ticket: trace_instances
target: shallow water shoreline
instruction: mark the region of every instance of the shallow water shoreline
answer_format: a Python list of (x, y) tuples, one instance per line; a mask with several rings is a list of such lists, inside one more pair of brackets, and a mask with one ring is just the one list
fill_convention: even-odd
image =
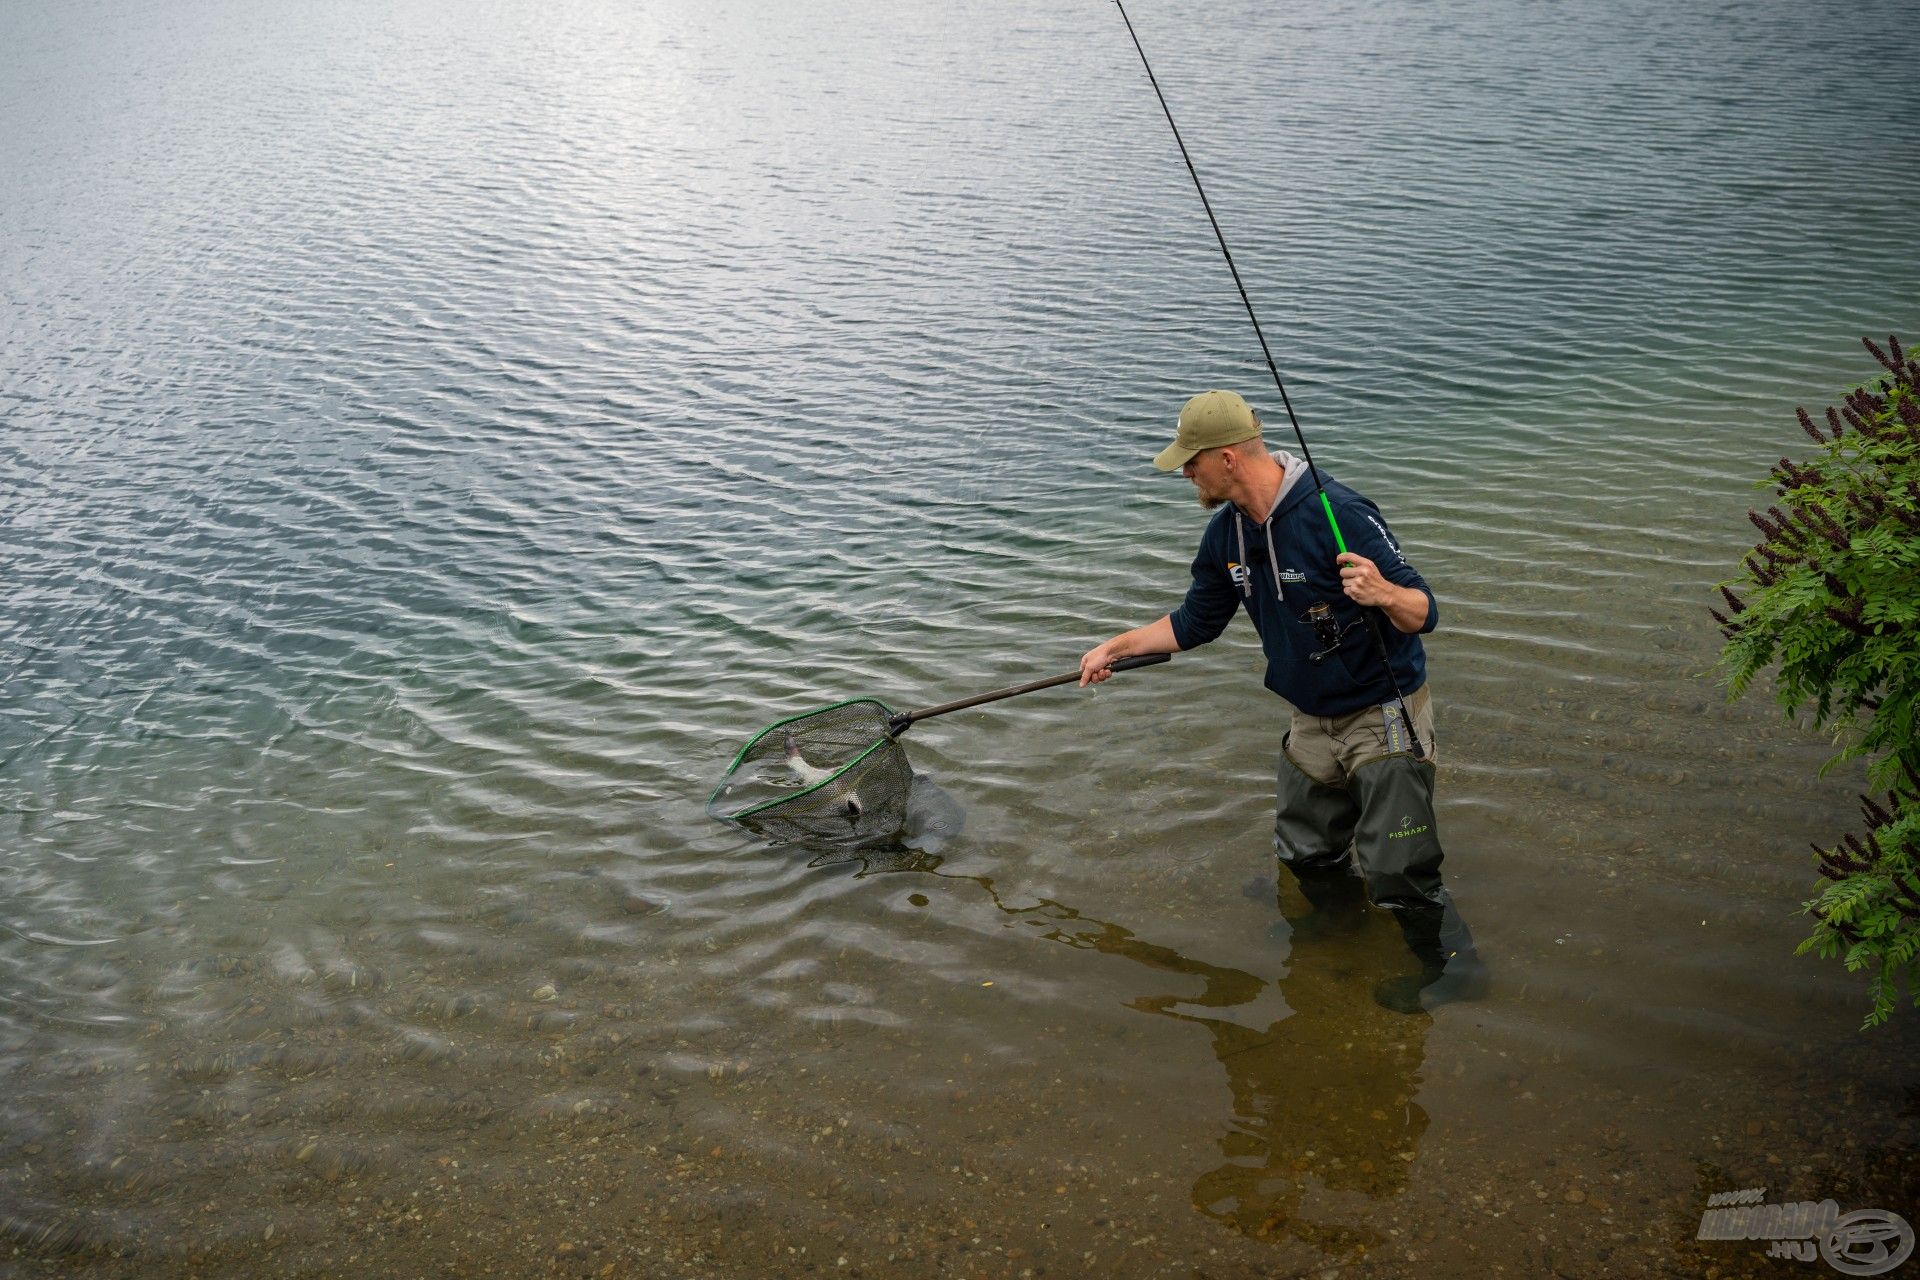
[(1513, 5), (1169, 4), (1134, 16), (1228, 233), (1322, 470), (1374, 497), (1441, 602), (1430, 638), (1448, 880), (1496, 973), (1485, 1002), (1399, 1019), (1368, 994), (1406, 955), (1388, 921), (1317, 948), (1291, 936), (1269, 846), (1281, 711), (1245, 625), (1163, 667), (928, 721), (905, 749), (965, 814), (936, 856), (859, 866), (768, 848), (708, 819), (702, 805), (740, 745), (774, 719), (851, 697), (919, 707), (1069, 669), (1091, 643), (1176, 605), (1205, 513), (1150, 464), (1185, 396), (1212, 385), (1257, 392), (1266, 372), (1124, 30), (1104, 5), (471, 8), (80, 3), (1, 8), (0, 553), (9, 573), (0, 648), (0, 1263), (13, 1274), (1308, 1275), (1772, 1275), (1758, 1246), (1692, 1239), (1711, 1195), (1747, 1189), (1920, 1216), (1920, 1018), (1866, 1035), (1858, 979), (1792, 953), (1816, 879), (1804, 850), (1854, 822), (1856, 777), (1818, 774), (1829, 746), (1715, 685), (1714, 587), (1749, 543), (1753, 482), (1802, 438), (1792, 416), (1871, 374), (1857, 335), (1913, 332), (1920, 287), (1920, 176), (1896, 164), (1920, 129), (1905, 11), (1881, 4), (1536, 12)]

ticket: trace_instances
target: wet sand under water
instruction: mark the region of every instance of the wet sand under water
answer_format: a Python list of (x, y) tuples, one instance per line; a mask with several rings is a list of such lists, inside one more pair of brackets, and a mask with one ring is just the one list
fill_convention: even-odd
[[(964, 1023), (1007, 1016), (993, 1004), (1026, 1002), (1018, 1041), (957, 1053), (917, 1026), (829, 1016), (772, 1049), (716, 1024), (702, 1036), (664, 1036), (643, 1012), (666, 989), (699, 1003), (701, 945), (667, 955), (651, 976), (587, 967), (508, 1002), (415, 1000), (407, 986), (460, 989), (462, 974), (441, 969), (431, 984), (349, 969), (317, 975), (291, 1020), (285, 984), (247, 960), (210, 957), (200, 974), (232, 1050), (117, 1069), (73, 1069), (67, 1097), (178, 1117), (145, 1141), (113, 1142), (108, 1129), (77, 1153), (58, 1113), (20, 1154), (28, 1187), (69, 1207), (60, 1217), (8, 1216), (14, 1274), (156, 1275), (1137, 1276), (1778, 1275), (1762, 1244), (1692, 1241), (1708, 1194), (1744, 1188), (1900, 1210), (1920, 1184), (1914, 1099), (1888, 1096), (1911, 1072), (1866, 1052), (1839, 1071), (1810, 1045), (1783, 1042), (1742, 1057), (1713, 1051), (1711, 1026), (1698, 1028), (1691, 1054), (1652, 1044), (1600, 1050), (1529, 1023), (1582, 994), (1529, 992), (1526, 965), (1506, 960), (1490, 1000), (1409, 1017), (1378, 1009), (1367, 992), (1400, 964), (1399, 932), (1378, 912), (1359, 933), (1292, 946), (1282, 925), (1246, 969), (1212, 963), (1051, 899), (1008, 900), (990, 879), (953, 873), (924, 853), (865, 863), (836, 853), (807, 874), (847, 879), (910, 937), (945, 910), (989, 912), (1051, 968), (1093, 970), (1113, 1017), (1024, 994), (1019, 974), (923, 994), (906, 974), (894, 1006)], [(813, 977), (822, 989), (888, 980), (859, 949), (828, 950)], [(1305, 907), (1257, 876), (1237, 896), (1264, 913)], [(1162, 883), (1198, 891), (1208, 878), (1199, 862)], [(1878, 1053), (1912, 1038), (1899, 1030), (1861, 1045)], [(1075, 1062), (1075, 1078), (1049, 1077), (1045, 1065)], [(507, 929), (533, 921), (510, 911), (493, 920)], [(1589, 1008), (1586, 1036), (1606, 1034)]]

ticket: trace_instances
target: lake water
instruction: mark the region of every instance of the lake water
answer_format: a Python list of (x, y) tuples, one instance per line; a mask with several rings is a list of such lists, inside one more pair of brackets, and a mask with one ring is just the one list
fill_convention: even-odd
[(1777, 1274), (1760, 1244), (1693, 1241), (1708, 1195), (1745, 1188), (1920, 1217), (1920, 1018), (1861, 1035), (1862, 983), (1793, 951), (1815, 881), (1806, 847), (1852, 825), (1855, 776), (1815, 776), (1829, 746), (1756, 699), (1724, 705), (1706, 605), (1753, 536), (1743, 516), (1772, 460), (1808, 447), (1792, 419), (1873, 373), (1860, 334), (1920, 336), (1920, 51), (1910, 4), (1145, 3), (1132, 13), (1214, 200), (1322, 468), (1377, 498), (1442, 602), (1431, 644), (1448, 879), (1497, 975), (1490, 999), (1403, 1018), (1368, 998), (1405, 955), (1391, 922), (1312, 948), (1280, 924), (1269, 833), (1281, 711), (1247, 625), (1169, 665), (930, 720), (905, 738), (914, 764), (967, 814), (936, 855), (820, 860), (715, 825), (701, 805), (740, 744), (774, 719), (853, 696), (909, 709), (1072, 669), (1084, 648), (1177, 603), (1204, 514), (1149, 462), (1193, 391), (1231, 385), (1281, 420), (1244, 315), (1118, 15), (1108, 4), (90, 4), (0, 8), (0, 662), (0, 1251), (28, 1273), (1140, 1276)]

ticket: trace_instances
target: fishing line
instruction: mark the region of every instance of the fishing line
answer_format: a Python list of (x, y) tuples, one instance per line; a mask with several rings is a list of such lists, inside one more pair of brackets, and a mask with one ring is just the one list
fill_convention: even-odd
[[(1308, 469), (1341, 556), (1349, 552), (1281, 376), (1217, 218), (1161, 88), (1121, 0), (1114, 0), (1161, 106), (1233, 278)], [(1378, 655), (1385, 669), (1416, 758), (1424, 758), (1426, 754), (1394, 672), (1379, 624), (1377, 607), (1362, 607)]]

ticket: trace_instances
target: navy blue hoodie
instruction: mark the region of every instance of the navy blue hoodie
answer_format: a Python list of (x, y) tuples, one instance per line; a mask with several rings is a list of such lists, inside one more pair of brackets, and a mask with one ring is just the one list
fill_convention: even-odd
[[(1282, 452), (1276, 455), (1289, 479), (1267, 524), (1254, 523), (1229, 502), (1209, 522), (1192, 565), (1193, 581), (1180, 608), (1170, 615), (1174, 636), (1183, 651), (1210, 642), (1223, 632), (1239, 606), (1244, 606), (1260, 637), (1268, 661), (1264, 685), (1304, 713), (1329, 718), (1390, 701), (1394, 694), (1361, 609), (1344, 594), (1338, 572), (1338, 548), (1305, 465)], [(1373, 561), (1387, 580), (1426, 593), (1429, 609), (1422, 632), (1432, 632), (1438, 621), (1437, 601), (1418, 572), (1410, 565), (1373, 502), (1321, 473), (1348, 549)], [(1382, 617), (1378, 622), (1402, 693), (1410, 695), (1425, 684), (1424, 648), (1418, 636), (1401, 633)], [(1308, 608), (1319, 601), (1328, 604), (1340, 639), (1332, 647), (1322, 642), (1308, 618)]]

